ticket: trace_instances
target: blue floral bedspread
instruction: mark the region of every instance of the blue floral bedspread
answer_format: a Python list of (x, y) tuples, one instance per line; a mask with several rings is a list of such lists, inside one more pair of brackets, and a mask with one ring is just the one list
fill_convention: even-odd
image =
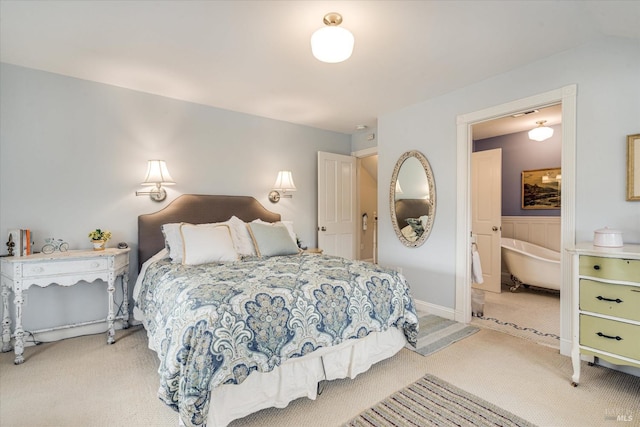
[(163, 260), (148, 266), (136, 304), (143, 312), (151, 346), (159, 356), (161, 382), (159, 393), (161, 400), (178, 412), (185, 425), (196, 426), (205, 425), (209, 404), (210, 388), (225, 384), (239, 384), (253, 372), (268, 372), (288, 359), (303, 356), (320, 348), (336, 345), (346, 340), (364, 337), (375, 331), (384, 331), (393, 327), (402, 328), (409, 343), (415, 345), (418, 323), (409, 287), (403, 276), (394, 271), (369, 263), (313, 254), (245, 259), (234, 263), (187, 266)]

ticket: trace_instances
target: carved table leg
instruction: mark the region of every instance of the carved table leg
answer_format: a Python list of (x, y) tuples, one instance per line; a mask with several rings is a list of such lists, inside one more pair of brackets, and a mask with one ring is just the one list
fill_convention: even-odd
[(15, 296), (14, 301), (16, 313), (15, 342), (14, 351), (15, 349), (15, 355), (14, 364), (18, 365), (24, 362), (23, 352), (24, 354), (24, 331), (22, 325), (22, 318), (23, 298), (22, 294), (21, 283), (16, 283), (14, 288)]
[(122, 277), (123, 289), (123, 328), (126, 329), (129, 327), (129, 311), (128, 288), (128, 282), (129, 278), (128, 271), (125, 271)]
[(1, 293), (3, 306), (2, 335), (2, 352), (7, 352), (12, 349), (11, 344), (11, 323), (9, 311), (9, 294), (10, 292), (8, 287), (3, 280)]
[(108, 326), (108, 331), (107, 344), (111, 344), (115, 342), (115, 331), (114, 322), (115, 318), (114, 309), (115, 279), (113, 273), (109, 273), (108, 278), (108, 285), (107, 289), (108, 293), (108, 314), (107, 318)]

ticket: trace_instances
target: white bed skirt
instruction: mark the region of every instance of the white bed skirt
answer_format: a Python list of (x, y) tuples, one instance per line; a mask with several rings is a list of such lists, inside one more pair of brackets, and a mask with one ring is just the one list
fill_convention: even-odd
[(370, 334), (364, 338), (356, 340), (349, 340), (337, 346), (327, 349), (322, 349), (301, 358), (291, 359), (269, 373), (252, 373), (241, 385), (223, 385), (212, 391), (207, 423), (207, 427), (224, 427), (234, 420), (266, 408), (273, 407), (284, 408), (291, 401), (304, 396), (315, 401), (317, 395), (317, 384), (323, 380), (330, 380), (349, 377), (354, 378), (359, 374), (368, 370), (373, 364), (393, 356), (405, 346), (406, 339), (402, 330), (397, 328), (390, 328), (388, 331)]

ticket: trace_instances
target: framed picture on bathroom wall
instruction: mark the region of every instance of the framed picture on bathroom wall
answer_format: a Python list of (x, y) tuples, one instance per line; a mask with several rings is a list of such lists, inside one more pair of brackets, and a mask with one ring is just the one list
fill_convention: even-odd
[(640, 134), (636, 134), (627, 136), (627, 201), (640, 201)]
[(521, 195), (522, 209), (561, 209), (561, 180), (562, 182), (561, 167), (553, 168), (522, 171), (522, 186)]

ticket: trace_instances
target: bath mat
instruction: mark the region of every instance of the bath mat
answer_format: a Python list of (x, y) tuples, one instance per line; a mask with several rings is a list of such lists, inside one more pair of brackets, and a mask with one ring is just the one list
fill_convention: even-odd
[(535, 425), (478, 397), (454, 386), (432, 375), (427, 375), (414, 383), (390, 396), (357, 416), (347, 423), (344, 427), (388, 427), (413, 426), (480, 426), (484, 427), (499, 426), (529, 427)]
[(406, 348), (426, 356), (433, 353), (477, 332), (479, 328), (474, 326), (470, 326), (434, 315), (427, 314), (419, 318), (419, 330), (416, 349), (407, 344)]

